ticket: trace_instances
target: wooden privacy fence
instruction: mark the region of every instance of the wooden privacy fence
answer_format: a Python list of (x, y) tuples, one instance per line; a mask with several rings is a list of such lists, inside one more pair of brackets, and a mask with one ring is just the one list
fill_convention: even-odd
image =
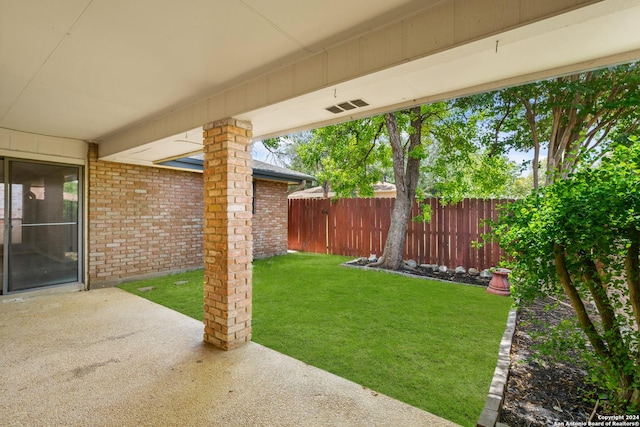
[[(365, 198), (332, 200), (326, 199), (290, 199), (288, 213), (288, 247), (293, 250), (361, 257), (367, 257), (371, 254), (381, 256), (390, 222), (394, 198), (366, 199)], [(442, 206), (438, 199), (433, 198), (426, 201), (431, 207), (431, 221), (427, 223), (410, 222), (408, 226), (403, 259), (412, 259), (421, 264), (445, 265), (451, 268), (458, 266), (481, 269), (495, 267), (504, 253), (497, 244), (484, 242), (483, 248), (474, 248), (471, 242), (482, 241), (481, 236), (491, 230), (483, 223), (483, 219), (496, 219), (498, 205), (511, 201), (504, 199), (466, 199), (455, 205)], [(419, 214), (418, 206), (414, 203), (411, 216), (415, 217)]]

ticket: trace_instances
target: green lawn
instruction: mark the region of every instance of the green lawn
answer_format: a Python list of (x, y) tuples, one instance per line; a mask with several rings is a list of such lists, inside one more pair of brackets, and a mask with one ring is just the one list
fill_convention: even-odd
[[(481, 288), (409, 278), (385, 273), (338, 267), (348, 258), (305, 253), (295, 253), (254, 262), (253, 285), (253, 341), (463, 425), (474, 426), (483, 407), (496, 363), (500, 340), (505, 328), (511, 299), (488, 294)], [(121, 285), (122, 288), (198, 319), (202, 319), (202, 271)], [(141, 293), (135, 289), (155, 285), (155, 290)], [(173, 283), (184, 280), (189, 283), (178, 285)]]

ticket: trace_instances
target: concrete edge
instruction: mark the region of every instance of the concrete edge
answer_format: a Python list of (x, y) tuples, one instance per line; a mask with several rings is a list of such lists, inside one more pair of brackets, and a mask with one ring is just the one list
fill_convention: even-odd
[(83, 283), (73, 283), (71, 284), (67, 284), (57, 285), (40, 288), (33, 288), (10, 293), (4, 295), (0, 295), (0, 302), (5, 303), (17, 301), (20, 301), (27, 298), (32, 298), (60, 293), (76, 292), (85, 291)]
[(162, 277), (170, 275), (179, 274), (203, 269), (203, 266), (197, 266), (195, 267), (190, 267), (182, 269), (162, 271), (150, 273), (109, 280), (104, 280), (98, 281), (94, 280), (90, 282), (88, 290), (102, 289), (107, 288), (116, 287), (121, 284), (130, 282)]
[(477, 427), (496, 427), (498, 424), (503, 426), (505, 425), (497, 422), (501, 412), (504, 399), (504, 394), (509, 374), (510, 362), (510, 353), (517, 320), (517, 310), (513, 309), (509, 313), (505, 330), (500, 345), (497, 364), (484, 408), (477, 422)]

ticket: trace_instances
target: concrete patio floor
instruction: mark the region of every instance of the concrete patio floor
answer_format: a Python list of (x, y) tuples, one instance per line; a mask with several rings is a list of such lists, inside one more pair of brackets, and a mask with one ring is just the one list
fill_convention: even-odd
[(203, 323), (115, 288), (39, 295), (21, 294), (0, 297), (0, 425), (9, 426), (258, 426), (451, 426), (455, 424), (254, 343), (229, 352), (218, 350), (202, 341)]

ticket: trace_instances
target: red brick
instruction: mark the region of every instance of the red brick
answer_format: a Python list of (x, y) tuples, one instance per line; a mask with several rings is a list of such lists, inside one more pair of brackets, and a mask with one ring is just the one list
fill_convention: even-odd
[[(226, 119), (204, 126), (208, 132), (204, 142), (205, 164), (211, 166), (214, 160), (220, 160), (213, 169), (205, 170), (204, 191), (207, 205), (220, 207), (216, 209), (208, 208), (204, 211), (205, 218), (204, 245), (205, 252), (209, 255), (216, 253), (215, 259), (209, 256), (205, 257), (205, 277), (219, 281), (221, 285), (205, 293), (205, 304), (212, 305), (221, 310), (221, 314), (215, 317), (216, 331), (212, 336), (205, 328), (205, 340), (223, 349), (235, 348), (245, 343), (250, 335), (250, 322), (235, 323), (236, 303), (248, 300), (250, 305), (251, 293), (236, 289), (237, 285), (251, 285), (251, 248), (236, 248), (232, 242), (250, 239), (252, 230), (250, 225), (251, 199), (246, 196), (251, 188), (251, 170), (247, 163), (242, 168), (234, 159), (240, 150), (245, 157), (250, 140), (247, 138), (249, 125), (235, 126), (243, 123), (232, 119)], [(240, 280), (235, 279), (235, 271), (247, 277)], [(241, 136), (244, 142), (234, 142), (237, 136)], [(235, 214), (243, 216), (243, 221), (237, 221)], [(216, 132), (215, 128), (220, 128), (221, 132)], [(220, 236), (214, 240), (213, 236)]]
[(255, 194), (255, 212), (253, 216), (253, 257), (257, 259), (277, 255), (286, 254), (288, 245), (287, 226), (288, 205), (287, 204), (287, 184), (278, 182), (266, 181), (261, 180), (255, 182), (256, 187)]
[(164, 271), (182, 271), (201, 267), (203, 260), (203, 212), (204, 208), (202, 174), (101, 161), (97, 160), (97, 145), (91, 144), (89, 158), (89, 185), (88, 204), (90, 221), (89, 226), (89, 245), (90, 261), (88, 267), (90, 284), (97, 285), (101, 282), (116, 282), (148, 273), (158, 273)]

